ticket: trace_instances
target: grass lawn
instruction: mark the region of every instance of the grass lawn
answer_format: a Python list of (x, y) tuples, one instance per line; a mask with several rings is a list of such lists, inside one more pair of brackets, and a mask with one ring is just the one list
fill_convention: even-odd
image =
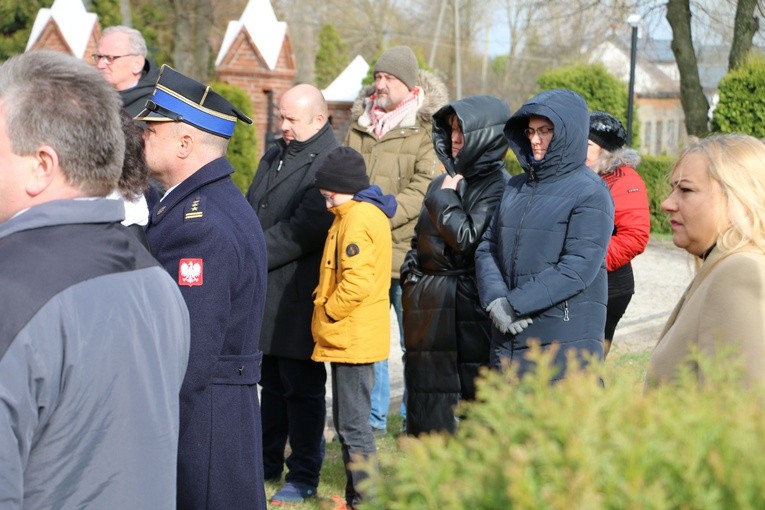
[[(344, 501), (345, 473), (343, 468), (339, 442), (335, 440), (327, 445), (326, 455), (321, 472), (321, 480), (318, 491), (318, 497), (304, 503), (284, 505), (283, 507), (295, 509), (311, 509), (332, 510), (339, 506), (333, 497), (340, 502)], [(606, 372), (612, 377), (626, 377), (633, 381), (638, 392), (642, 392), (643, 382), (647, 363), (651, 352), (613, 354), (609, 356), (606, 363), (613, 366), (613, 370)], [(388, 433), (383, 436), (376, 436), (376, 441), (381, 469), (384, 474), (390, 465), (401, 452), (398, 446), (398, 440), (401, 435), (402, 425), (401, 415), (395, 414), (388, 417)], [(277, 492), (284, 481), (276, 483), (266, 483), (266, 493), (267, 499)], [(269, 508), (278, 508), (269, 504)], [(604, 382), (608, 386), (608, 378)]]
[[(279, 506), (295, 509), (335, 509), (339, 504), (333, 500), (333, 495), (339, 502), (344, 502), (345, 472), (343, 466), (339, 443), (336, 439), (327, 444), (326, 454), (321, 471), (321, 479), (318, 490), (318, 497), (304, 503)], [(388, 433), (383, 436), (375, 436), (381, 467), (384, 474), (387, 465), (400, 453), (397, 445), (397, 441), (402, 429), (402, 419), (399, 414), (388, 416)], [(284, 481), (276, 483), (266, 483), (266, 495), (268, 499), (280, 489)], [(269, 509), (278, 507), (268, 504)]]

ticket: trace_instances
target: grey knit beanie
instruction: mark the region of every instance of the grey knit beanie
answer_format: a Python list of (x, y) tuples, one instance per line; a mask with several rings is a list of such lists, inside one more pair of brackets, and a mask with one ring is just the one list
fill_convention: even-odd
[(417, 84), (419, 66), (416, 57), (409, 46), (398, 46), (385, 51), (377, 61), (374, 68), (374, 73), (381, 72), (387, 73), (394, 76), (407, 86), (411, 91)]

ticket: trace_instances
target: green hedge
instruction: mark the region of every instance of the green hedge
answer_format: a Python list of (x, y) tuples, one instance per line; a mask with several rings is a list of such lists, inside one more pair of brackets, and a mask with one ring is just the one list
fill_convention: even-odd
[[(249, 125), (241, 121), (237, 121), (234, 132), (230, 142), (226, 156), (236, 171), (232, 175), (233, 182), (245, 194), (256, 172), (259, 161), (256, 130), (254, 125)], [(249, 117), (253, 119), (253, 109), (251, 100), (245, 91), (238, 86), (222, 82), (214, 82), (210, 84), (211, 88), (231, 102), (239, 110)]]
[[(556, 89), (560, 88), (573, 90), (581, 95), (585, 100), (590, 111), (600, 110), (608, 112), (618, 118), (627, 128), (628, 85), (622, 82), (608, 71), (603, 64), (584, 64), (581, 63), (563, 67), (559, 67), (541, 74), (536, 81), (542, 90)], [(640, 147), (640, 123), (636, 109), (633, 113), (632, 132), (632, 147)]]
[(669, 173), (676, 158), (668, 156), (655, 156), (641, 155), (642, 160), (637, 170), (646, 184), (649, 198), (649, 204), (651, 220), (651, 233), (671, 233), (671, 229), (669, 223), (667, 215), (661, 210), (661, 204), (667, 197), (669, 193)]
[(762, 92), (765, 87), (765, 57), (757, 54), (752, 54), (741, 67), (730, 72), (721, 79), (719, 86), (719, 101), (713, 114), (712, 124), (713, 130), (725, 133), (746, 133), (758, 138), (765, 138), (765, 96)]
[[(648, 191), (651, 222), (651, 232), (665, 234), (671, 232), (667, 216), (661, 209), (661, 203), (667, 196), (669, 191), (668, 176), (675, 158), (667, 156), (655, 156), (641, 155), (642, 161), (637, 170), (645, 182)], [(523, 171), (515, 156), (512, 152), (508, 152), (505, 161), (507, 170), (510, 175), (518, 175)]]
[(596, 364), (594, 369), (571, 372), (567, 378), (551, 387), (550, 355), (532, 354), (542, 368), (519, 382), (509, 370), (505, 373), (489, 372), (478, 386), (478, 402), (463, 407), (464, 415), (454, 439), (436, 435), (419, 439), (405, 438), (400, 441), (401, 452), (371, 481), (376, 498), (361, 507), (367, 509), (579, 509), (752, 509), (765, 508), (765, 493), (762, 489), (765, 457), (761, 452), (765, 430), (765, 408), (760, 395), (742, 389), (737, 382), (739, 373), (727, 357), (713, 364), (700, 359), (708, 385), (702, 386), (687, 372), (678, 383), (643, 393), (642, 380), (611, 364)]

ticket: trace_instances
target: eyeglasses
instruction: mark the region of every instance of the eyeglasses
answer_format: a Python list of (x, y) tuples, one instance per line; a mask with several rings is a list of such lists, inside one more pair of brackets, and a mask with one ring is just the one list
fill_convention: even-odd
[(91, 57), (94, 63), (97, 64), (103, 59), (107, 65), (111, 65), (117, 59), (129, 56), (136, 56), (136, 54), (117, 55), (117, 56), (110, 55), (96, 54), (92, 54)]
[(541, 138), (545, 137), (553, 133), (554, 128), (546, 126), (543, 126), (536, 129), (528, 127), (524, 131), (524, 132), (528, 138), (532, 138), (536, 133)]

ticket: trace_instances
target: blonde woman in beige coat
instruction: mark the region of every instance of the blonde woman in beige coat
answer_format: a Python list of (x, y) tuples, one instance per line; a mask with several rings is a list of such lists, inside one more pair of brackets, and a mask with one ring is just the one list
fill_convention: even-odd
[(670, 220), (674, 244), (686, 250), (696, 258), (698, 272), (672, 313), (651, 356), (646, 381), (648, 387), (675, 380), (683, 366), (689, 366), (703, 382), (704, 375), (699, 367), (689, 356), (694, 351), (713, 358), (719, 351), (730, 350), (742, 370), (743, 384), (750, 386), (762, 386), (765, 379), (765, 144), (751, 136), (730, 134), (692, 141), (682, 154), (672, 170), (670, 181), (672, 191), (662, 205)]

